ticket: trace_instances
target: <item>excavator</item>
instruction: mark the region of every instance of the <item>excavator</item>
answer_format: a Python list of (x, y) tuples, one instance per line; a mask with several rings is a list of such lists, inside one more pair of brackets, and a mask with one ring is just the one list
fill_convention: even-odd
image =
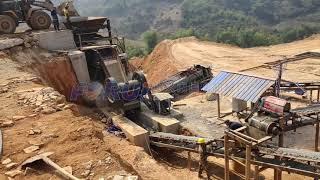
[(17, 26), (21, 23), (27, 23), (29, 27), (35, 30), (40, 30), (49, 28), (51, 24), (51, 17), (44, 10), (52, 11), (54, 7), (53, 3), (49, 0), (0, 0), (0, 33), (11, 34), (15, 32)]

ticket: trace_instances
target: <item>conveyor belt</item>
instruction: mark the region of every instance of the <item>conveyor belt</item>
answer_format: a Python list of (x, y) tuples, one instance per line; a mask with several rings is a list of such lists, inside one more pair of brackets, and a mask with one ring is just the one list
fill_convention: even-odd
[[(166, 133), (159, 132), (155, 133), (154, 133), (149, 136), (151, 145), (173, 149), (177, 149), (189, 151), (193, 152), (197, 152), (198, 150), (198, 146), (197, 142), (199, 138), (200, 137), (188, 136), (178, 135)], [(210, 142), (210, 144), (207, 149), (209, 153), (214, 153), (222, 148), (223, 148), (223, 144), (222, 140), (217, 140), (209, 138), (204, 138), (206, 142)]]
[(263, 65), (258, 66), (246, 69), (241, 70), (240, 72), (242, 72), (254, 70), (262, 68), (268, 68), (272, 69), (272, 68), (281, 64), (289, 63), (302, 60), (309, 58), (318, 58), (320, 57), (320, 53), (316, 52), (305, 52), (307, 53), (300, 54), (293, 57), (284, 59), (271, 62), (264, 63)]
[(280, 170), (294, 173), (299, 174), (304, 176), (315, 177), (320, 177), (320, 175), (319, 171), (316, 166), (310, 164), (297, 161), (293, 160), (280, 160), (262, 157), (259, 157), (252, 161), (253, 164), (261, 166), (268, 168), (280, 169)]
[(209, 73), (205, 71), (210, 71), (212, 70), (199, 65), (197, 65), (184, 71), (179, 72), (176, 74), (159, 83), (159, 84), (150, 89), (154, 92), (166, 92), (172, 94), (188, 92), (191, 91), (187, 88), (191, 88), (193, 87), (188, 87), (194, 84), (200, 84), (212, 79), (212, 74), (207, 74)]
[[(259, 154), (262, 156), (255, 156), (251, 161), (252, 164), (264, 167), (269, 168), (277, 169), (311, 177), (320, 177), (320, 170), (317, 164), (320, 163), (320, 153), (311, 151), (291, 149), (287, 148), (273, 148), (259, 147)], [(197, 143), (198, 137), (194, 137), (178, 135), (171, 134), (165, 133), (155, 133), (150, 135), (150, 143), (155, 146), (187, 151), (193, 152), (197, 152)], [(224, 156), (224, 149), (220, 144), (216, 144), (215, 140), (210, 139), (206, 139), (206, 142), (211, 141), (215, 142), (209, 149), (208, 155), (223, 158)], [(245, 161), (245, 157), (243, 153), (236, 153), (238, 154), (230, 157), (240, 160)], [(275, 157), (279, 157), (279, 159), (275, 159)], [(222, 140), (216, 140), (219, 142)]]
[(291, 110), (291, 112), (296, 114), (300, 116), (302, 116), (315, 115), (320, 113), (320, 105), (315, 105), (311, 106), (302, 108), (299, 108)]
[(320, 154), (319, 152), (315, 152), (304, 150), (293, 149), (285, 148), (259, 148), (260, 152), (268, 155), (278, 156), (278, 157), (294, 159), (304, 161), (306, 161), (320, 163)]
[[(150, 139), (158, 139), (164, 141), (170, 140), (175, 141), (185, 142), (190, 143), (197, 143), (197, 139), (198, 141), (199, 137), (192, 136), (188, 136), (172, 134), (160, 132), (158, 132), (150, 135)], [(212, 141), (215, 139), (208, 138), (203, 138), (207, 141), (205, 142)]]
[(157, 85), (151, 88), (154, 92), (163, 92), (165, 91), (177, 81), (182, 78), (184, 77), (179, 74), (178, 74), (174, 76), (169, 79), (168, 79), (164, 81), (163, 81)]

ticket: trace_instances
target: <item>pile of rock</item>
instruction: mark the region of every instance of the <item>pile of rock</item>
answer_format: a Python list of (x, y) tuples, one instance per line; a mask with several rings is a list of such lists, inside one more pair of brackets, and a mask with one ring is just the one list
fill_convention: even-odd
[(118, 175), (114, 175), (113, 177), (109, 177), (106, 179), (115, 180), (138, 180), (139, 178), (138, 176), (134, 175), (130, 174), (132, 173), (128, 173), (125, 171), (120, 171), (116, 174)]
[(26, 106), (30, 106), (34, 108), (34, 112), (40, 112), (44, 114), (50, 114), (61, 110), (70, 108), (70, 105), (66, 105), (65, 102), (65, 97), (58, 92), (53, 89), (54, 88), (48, 87), (42, 87), (40, 88), (35, 88), (28, 90), (20, 91), (16, 92), (18, 95), (18, 104), (21, 105)]
[(29, 35), (25, 35), (23, 38), (24, 42), (24, 46), (27, 48), (35, 47), (35, 48), (39, 46), (39, 42), (37, 38), (35, 38), (33, 34), (27, 34)]
[(9, 38), (5, 39), (0, 39), (0, 50), (3, 50), (8, 49), (13, 47), (22, 45), (24, 43), (23, 39), (17, 38)]

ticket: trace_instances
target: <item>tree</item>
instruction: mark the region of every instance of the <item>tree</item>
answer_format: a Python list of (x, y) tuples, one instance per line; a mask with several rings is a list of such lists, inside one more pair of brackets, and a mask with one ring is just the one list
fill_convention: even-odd
[(176, 32), (174, 35), (172, 35), (171, 39), (176, 39), (186, 37), (194, 36), (195, 34), (193, 30), (194, 29), (189, 28), (191, 29), (180, 29), (177, 31)]
[(148, 31), (142, 34), (142, 36), (144, 41), (146, 45), (146, 47), (147, 53), (151, 53), (156, 45), (157, 45), (158, 41), (158, 36), (156, 32), (152, 31)]
[(232, 29), (228, 29), (217, 33), (216, 36), (216, 38), (217, 42), (226, 43), (236, 45), (238, 45), (238, 38), (237, 34), (238, 32)]

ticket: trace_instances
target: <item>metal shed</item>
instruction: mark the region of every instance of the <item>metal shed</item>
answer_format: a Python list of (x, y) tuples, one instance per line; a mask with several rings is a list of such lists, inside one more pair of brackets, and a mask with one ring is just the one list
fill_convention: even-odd
[(211, 93), (218, 94), (218, 112), (220, 117), (220, 101), (219, 96), (231, 97), (240, 100), (253, 103), (257, 102), (263, 93), (275, 84), (275, 80), (256, 76), (243, 74), (234, 72), (222, 71), (205, 86), (201, 89), (206, 92)]

